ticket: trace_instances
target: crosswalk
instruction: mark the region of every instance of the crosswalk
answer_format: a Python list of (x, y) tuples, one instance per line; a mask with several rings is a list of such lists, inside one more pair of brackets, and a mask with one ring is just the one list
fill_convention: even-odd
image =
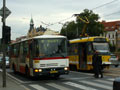
[(42, 84), (29, 84), (29, 87), (31, 87), (31, 90), (113, 90), (113, 84), (114, 78), (107, 78), (103, 79), (94, 79), (86, 80), (88, 79), (83, 80), (73, 81), (74, 80), (69, 81), (65, 81), (60, 83), (49, 82), (48, 84), (48, 82), (41, 85)]

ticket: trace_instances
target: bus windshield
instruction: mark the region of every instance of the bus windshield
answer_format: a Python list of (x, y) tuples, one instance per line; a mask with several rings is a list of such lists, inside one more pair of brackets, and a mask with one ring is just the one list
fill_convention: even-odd
[(95, 43), (94, 41), (93, 45), (93, 49), (96, 50), (105, 52), (109, 52), (109, 47), (108, 43)]
[(57, 39), (53, 38), (51, 39), (38, 39), (34, 42), (36, 42), (35, 48), (36, 48), (35, 52), (36, 50), (36, 56), (39, 57), (66, 57), (67, 56), (67, 52), (66, 48), (67, 50), (66, 43), (66, 39), (64, 38)]

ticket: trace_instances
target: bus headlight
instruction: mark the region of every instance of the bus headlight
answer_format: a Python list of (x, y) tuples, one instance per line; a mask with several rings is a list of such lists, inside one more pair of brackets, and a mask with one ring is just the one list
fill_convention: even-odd
[(39, 70), (37, 69), (33, 70), (36, 72), (39, 72)]
[(42, 72), (42, 69), (39, 69), (39, 72)]
[(36, 69), (33, 71), (38, 72), (42, 72), (42, 69)]
[(64, 70), (68, 70), (67, 66), (66, 68), (65, 66)]

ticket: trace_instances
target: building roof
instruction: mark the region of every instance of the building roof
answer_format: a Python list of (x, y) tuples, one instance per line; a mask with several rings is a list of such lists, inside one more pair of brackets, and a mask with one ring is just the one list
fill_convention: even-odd
[(31, 18), (30, 23), (30, 24), (34, 24), (33, 19), (34, 18)]
[(100, 23), (104, 24), (105, 29), (103, 30), (108, 31), (115, 31), (117, 28), (118, 30), (118, 28), (120, 25), (120, 20), (116, 21), (112, 21), (108, 22), (103, 21)]

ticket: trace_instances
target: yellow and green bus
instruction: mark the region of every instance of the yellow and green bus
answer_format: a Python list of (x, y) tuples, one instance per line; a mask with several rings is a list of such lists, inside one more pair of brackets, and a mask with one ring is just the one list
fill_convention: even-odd
[(70, 69), (73, 70), (91, 70), (93, 69), (92, 64), (92, 59), (94, 52), (94, 50), (97, 50), (102, 57), (102, 60), (103, 68), (109, 68), (109, 67), (111, 63), (109, 60), (110, 59), (110, 55), (109, 42), (108, 38), (95, 36), (96, 37), (84, 37), (76, 39), (70, 40), (69, 42), (68, 53), (69, 57)]

